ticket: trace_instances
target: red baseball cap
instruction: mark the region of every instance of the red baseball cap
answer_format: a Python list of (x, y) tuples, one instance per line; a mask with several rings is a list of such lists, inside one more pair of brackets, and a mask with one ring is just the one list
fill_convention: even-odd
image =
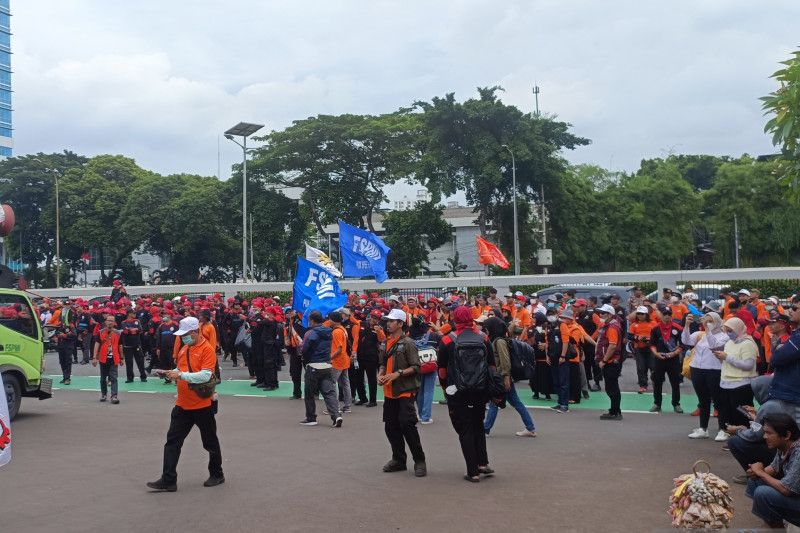
[(587, 300), (583, 299), (584, 298), (580, 298), (576, 300), (573, 305), (576, 306), (585, 306), (588, 304)]

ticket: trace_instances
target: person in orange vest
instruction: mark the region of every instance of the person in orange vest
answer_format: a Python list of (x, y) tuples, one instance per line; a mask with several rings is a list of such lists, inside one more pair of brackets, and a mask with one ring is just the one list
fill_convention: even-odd
[(177, 395), (176, 404), (173, 408), (165, 445), (162, 476), (157, 480), (147, 483), (147, 487), (153, 492), (175, 492), (177, 488), (177, 466), (183, 444), (191, 429), (196, 425), (199, 429), (203, 446), (209, 453), (209, 477), (204, 483), (204, 487), (213, 487), (225, 482), (222, 466), (222, 458), (215, 417), (216, 405), (212, 398), (199, 395), (189, 384), (205, 384), (214, 379), (214, 367), (216, 363), (216, 354), (211, 345), (200, 333), (200, 324), (195, 317), (188, 317), (181, 320), (175, 336), (181, 339), (183, 345), (176, 360), (176, 368), (163, 374), (168, 378), (177, 382)]
[[(200, 334), (208, 341), (216, 356), (218, 344), (216, 328), (211, 319), (211, 311), (207, 309), (203, 309), (199, 313)], [(215, 364), (215, 374), (218, 384), (221, 383), (221, 372), (218, 361)]]
[(93, 356), (91, 361), (94, 368), (100, 362), (100, 378), (101, 402), (106, 402), (109, 383), (111, 391), (111, 404), (119, 404), (118, 393), (118, 366), (124, 366), (124, 361), (121, 355), (121, 335), (116, 329), (116, 319), (111, 315), (106, 315), (103, 328), (95, 338)]

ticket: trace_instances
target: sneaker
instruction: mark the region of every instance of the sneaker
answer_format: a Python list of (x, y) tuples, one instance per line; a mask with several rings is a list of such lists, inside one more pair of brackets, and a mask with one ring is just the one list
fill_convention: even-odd
[(680, 405), (674, 405), (673, 408), (674, 412), (678, 414), (683, 414), (684, 412), (684, 411)]
[(147, 382), (147, 378), (146, 376), (142, 376), (140, 379), (141, 382)]
[(355, 405), (362, 406), (360, 405), (365, 405), (367, 402), (367, 400), (357, 400), (359, 401), (355, 402)]
[(643, 394), (647, 392), (647, 387), (642, 387), (640, 386), (638, 390), (638, 394)]
[(433, 419), (430, 419), (426, 420), (422, 420), (420, 423), (423, 425), (429, 425), (433, 423), (434, 422)]
[(721, 430), (720, 429), (714, 439), (717, 442), (724, 442), (728, 441), (729, 437), (730, 437), (725, 431)]
[(616, 414), (612, 414), (607, 412), (602, 414), (599, 418), (602, 420), (606, 420), (619, 421), (623, 419), (622, 414), (620, 413)]
[(538, 400), (540, 399), (540, 395), (537, 393), (535, 395), (534, 393), (532, 397), (534, 400)]
[(526, 430), (519, 431), (515, 433), (516, 436), (521, 437), (536, 437), (537, 435), (535, 431), (533, 431), (525, 429)]
[(111, 396), (111, 404), (115, 404), (115, 405), (120, 403), (119, 398), (118, 400), (117, 396)]
[(102, 395), (100, 399), (100, 402), (105, 402), (107, 401), (107, 397), (106, 395)]
[(314, 426), (318, 425), (318, 422), (315, 420), (304, 419), (300, 421), (300, 424), (304, 426)]
[(177, 486), (175, 483), (169, 484), (165, 482), (161, 479), (157, 479), (159, 480), (153, 482), (149, 482), (145, 485), (153, 492), (176, 492)]
[(135, 381), (132, 379), (128, 380), (126, 380), (125, 383), (132, 383)]
[(388, 473), (402, 471), (408, 470), (407, 469), (406, 465), (393, 459), (386, 463), (383, 467), (382, 471)]
[(377, 402), (370, 402), (366, 404), (366, 407), (375, 407), (377, 406)]
[(697, 417), (700, 415), (700, 409), (699, 407), (690, 413), (690, 416)]
[(687, 436), (691, 439), (705, 439), (709, 438), (709, 434), (707, 430), (705, 429), (700, 428), (696, 428)]
[(341, 416), (340, 416), (335, 419), (332, 424), (332, 428), (341, 428), (342, 426), (343, 420)]
[(559, 405), (554, 405), (549, 408), (554, 411), (559, 412), (561, 411), (561, 406)]
[(492, 476), (495, 472), (494, 470), (487, 465), (487, 466), (477, 468), (480, 475), (488, 476)]
[(65, 385), (69, 385), (71, 384), (71, 380), (68, 378), (63, 381), (64, 386)]
[[(258, 387), (263, 385), (263, 382), (256, 381), (252, 383), (249, 385), (252, 387)], [(252, 377), (251, 377), (251, 379), (256, 379)]]
[(427, 471), (426, 464), (425, 462), (418, 462), (414, 464), (414, 475), (417, 477), (424, 477), (427, 475)]
[(206, 487), (213, 487), (225, 483), (225, 479), (223, 474), (223, 476), (216, 477), (218, 476), (211, 476), (204, 482), (203, 486)]
[(657, 405), (653, 405), (650, 409), (649, 412), (654, 413), (661, 412), (661, 407)]
[(582, 395), (584, 399), (589, 399), (589, 392), (587, 391), (582, 391)]
[(340, 409), (340, 413), (348, 414), (352, 413), (352, 409), (349, 407), (348, 407), (341, 410)]

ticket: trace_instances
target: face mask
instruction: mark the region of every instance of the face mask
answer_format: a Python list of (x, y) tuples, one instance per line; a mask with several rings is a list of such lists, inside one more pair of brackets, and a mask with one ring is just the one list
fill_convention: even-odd
[(366, 300), (361, 299), (360, 301), (359, 299), (359, 305), (364, 306), (366, 304)]
[(557, 322), (557, 317), (552, 315), (546, 317), (548, 322), (552, 324)]
[(164, 316), (163, 318), (162, 316), (162, 322), (169, 322), (170, 318), (168, 316)]
[(734, 341), (737, 339), (737, 335), (735, 332), (731, 331), (730, 331), (726, 333), (730, 339)]
[(771, 311), (775, 309), (775, 307), (771, 305), (767, 305), (769, 306), (765, 306), (765, 307), (767, 311)]
[(515, 303), (515, 307), (518, 309), (521, 309), (523, 307), (521, 303), (517, 303), (516, 305)]
[(190, 346), (194, 344), (194, 340), (192, 336), (188, 334), (181, 337), (183, 343)]

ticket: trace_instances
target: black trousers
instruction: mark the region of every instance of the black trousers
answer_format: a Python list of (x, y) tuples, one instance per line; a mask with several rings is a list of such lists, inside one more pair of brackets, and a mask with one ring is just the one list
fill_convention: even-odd
[(742, 405), (753, 405), (753, 392), (749, 383), (733, 389), (726, 389), (720, 388), (718, 408), (718, 422), (722, 428), (725, 424), (747, 426), (749, 425), (749, 420), (736, 409)]
[(604, 372), (600, 369), (599, 365), (595, 360), (595, 346), (587, 343), (583, 345), (584, 354), (585, 358), (583, 362), (587, 381), (594, 381), (598, 386), (600, 381), (604, 378)]
[(367, 395), (364, 380), (364, 375), (361, 369), (361, 364), (359, 360), (359, 368), (355, 368), (353, 362), (348, 370), (352, 397), (353, 401), (357, 396), (361, 402), (367, 402)]
[(534, 378), (529, 380), (529, 384), (531, 389), (534, 394), (542, 394), (548, 397), (554, 392), (552, 370), (545, 360), (537, 360)]
[(383, 408), (383, 418), (386, 436), (391, 446), (393, 459), (405, 465), (407, 457), (405, 446), (407, 444), (415, 463), (424, 462), (425, 457), (417, 427), (417, 417), (414, 397), (393, 399), (385, 398)]
[[(700, 427), (704, 429), (708, 429), (710, 418), (712, 402), (719, 408), (721, 370), (717, 369), (705, 369), (691, 368), (691, 380), (695, 391), (698, 397), (700, 415)], [(718, 421), (720, 431), (724, 429), (723, 420), (719, 416)]]
[(448, 406), (451, 422), (458, 435), (467, 470), (467, 475), (473, 477), (479, 474), (478, 467), (488, 465), (488, 456), (486, 446), (486, 436), (483, 423), (485, 412), (485, 403), (475, 402), (473, 404), (459, 403)]
[(165, 346), (159, 350), (158, 364), (158, 368), (165, 370), (170, 370), (175, 368), (175, 363), (173, 359), (173, 346)]
[(279, 387), (278, 374), (278, 366), (273, 354), (267, 354), (265, 358), (264, 365), (264, 383), (269, 387)]
[(264, 383), (264, 349), (263, 345), (255, 346), (255, 344), (251, 350), (249, 367), (251, 376), (255, 376), (257, 383)]
[(134, 373), (133, 362), (135, 361), (139, 371), (140, 378), (145, 381), (146, 375), (144, 361), (144, 357), (141, 349), (138, 345), (134, 347), (123, 347), (123, 351), (125, 362), (127, 380), (131, 382), (134, 378)]
[(64, 380), (71, 378), (71, 373), (73, 361), (73, 353), (76, 348), (76, 339), (60, 339), (57, 346), (57, 350), (59, 358), (59, 361), (62, 372), (62, 376)]
[(286, 347), (289, 358), (289, 371), (293, 384), (293, 396), (298, 399), (302, 397), (302, 389), (301, 385), (302, 377), (302, 364), (301, 357), (296, 347)]
[(362, 389), (368, 388), (369, 403), (376, 403), (378, 362), (369, 360), (359, 360), (360, 381)]
[(569, 374), (569, 399), (575, 403), (580, 403), (581, 399), (581, 386), (580, 367), (578, 366), (582, 363), (578, 363), (568, 362)]
[(736, 460), (745, 471), (749, 468), (749, 465), (759, 461), (766, 466), (770, 465), (774, 458), (776, 451), (768, 448), (765, 441), (755, 442), (751, 442), (744, 439), (737, 435), (733, 435), (728, 441), (729, 450)]
[(621, 414), (621, 394), (618, 380), (620, 379), (622, 363), (611, 363), (604, 366), (602, 371), (605, 383), (605, 390), (610, 400), (610, 404), (609, 413), (613, 415), (617, 414)]
[(204, 449), (209, 452), (209, 459), (208, 468), (210, 476), (223, 477), (221, 450), (218, 438), (213, 406), (195, 410), (188, 410), (175, 406), (172, 411), (169, 429), (167, 435), (167, 440), (164, 446), (164, 455), (162, 480), (167, 483), (175, 483), (177, 479), (177, 467), (183, 443), (193, 426), (197, 426), (200, 432)]
[(653, 375), (653, 386), (654, 404), (660, 407), (662, 403), (662, 389), (666, 374), (669, 380), (672, 391), (672, 405), (676, 406), (680, 404), (680, 388), (679, 388), (681, 373), (681, 365), (679, 356), (662, 360), (655, 357)]
[(653, 379), (654, 369), (654, 362), (655, 358), (652, 353), (649, 347), (647, 348), (634, 348), (634, 354), (637, 371), (637, 378), (639, 387), (647, 387), (648, 383), (648, 371), (650, 374), (651, 379)]

